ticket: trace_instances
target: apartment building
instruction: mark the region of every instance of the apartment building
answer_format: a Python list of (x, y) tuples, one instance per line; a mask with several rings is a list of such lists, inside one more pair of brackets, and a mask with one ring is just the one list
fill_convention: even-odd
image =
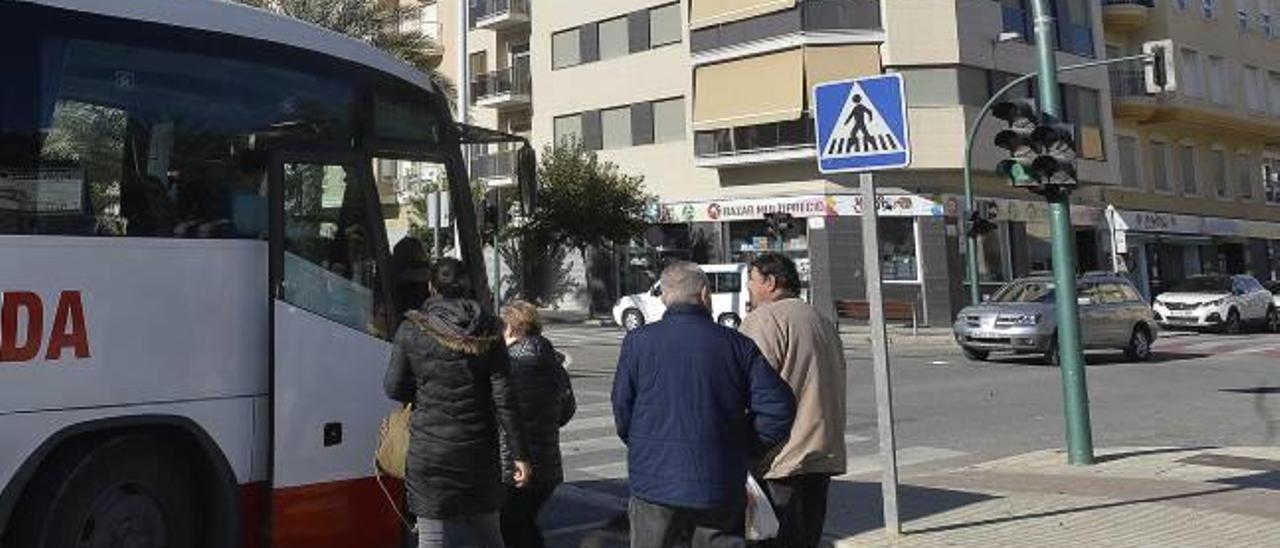
[(1127, 235), (1129, 262), (1144, 290), (1155, 292), (1187, 276), (1205, 272), (1251, 273), (1263, 280), (1280, 278), (1280, 10), (1280, 3), (1269, 0), (1103, 0), (1106, 48), (1110, 56), (1140, 52), (1142, 42), (1171, 38), (1176, 52), (1177, 92), (1156, 97), (1144, 94), (1140, 73), (1135, 67), (1112, 70), (1112, 101), (1117, 121), (1116, 139), (1120, 152), (1120, 186), (1105, 190), (1103, 199), (1121, 209), (1130, 229)]
[[(747, 261), (761, 251), (781, 248), (801, 264), (809, 295), (820, 308), (864, 296), (857, 177), (823, 175), (817, 172), (810, 95), (815, 83), (889, 72), (903, 73), (906, 83), (914, 162), (908, 169), (875, 174), (881, 197), (881, 262), (887, 298), (912, 302), (930, 325), (947, 325), (965, 299), (961, 183), (965, 138), (982, 103), (1013, 77), (1036, 70), (1030, 12), (1026, 0), (599, 0), (585, 3), (548, 0), (470, 0), (474, 123), (528, 135), (537, 147), (576, 140), (627, 172), (644, 175), (647, 190), (661, 199), (645, 241), (619, 259), (622, 280), (602, 285), (626, 292), (645, 288), (664, 258), (679, 257), (706, 263)], [(1140, 63), (1065, 72), (1061, 76), (1062, 117), (1076, 128), (1081, 186), (1073, 197), (1072, 213), (1079, 266), (1085, 270), (1110, 268), (1114, 249), (1149, 296), (1188, 275), (1203, 272), (1251, 272), (1263, 279), (1276, 276), (1280, 174), (1276, 107), (1280, 105), (1280, 63), (1271, 2), (1216, 0), (1059, 0), (1052, 2), (1060, 67), (1139, 52), (1144, 41), (1172, 38), (1179, 49), (1179, 92), (1155, 98), (1142, 92)], [(990, 144), (1000, 125), (989, 118), (979, 129), (974, 158), (979, 207), (998, 228), (980, 237), (977, 256), (984, 293), (1016, 277), (1051, 268), (1047, 208), (1040, 198), (1013, 188), (992, 171), (1005, 152)], [(800, 225), (781, 241), (768, 235), (763, 214), (789, 211)], [(452, 45), (455, 13), (447, 0), (439, 4), (443, 42)], [(1122, 229), (1114, 236), (1104, 211), (1116, 207)], [(1034, 85), (1025, 85), (1009, 95), (1034, 97)], [(483, 178), (487, 165), (472, 165)]]
[[(913, 302), (930, 324), (948, 325), (962, 299), (961, 236), (957, 219), (965, 132), (971, 119), (992, 91), (1013, 76), (1034, 70), (1027, 11), (1015, 3), (986, 0), (602, 0), (584, 3), (543, 1), (534, 8), (531, 45), (535, 84), (533, 137), (540, 145), (576, 139), (628, 172), (644, 174), (648, 190), (662, 199), (644, 249), (633, 249), (623, 287), (642, 288), (662, 257), (685, 257), (701, 262), (742, 262), (765, 250), (781, 248), (800, 263), (814, 303), (829, 309), (837, 299), (859, 299), (863, 294), (858, 190), (856, 177), (820, 175), (816, 167), (810, 95), (814, 83), (897, 71), (906, 77), (914, 161), (910, 169), (876, 174), (882, 193), (881, 260), (888, 298)], [(1001, 226), (980, 245), (984, 280), (992, 285), (1049, 264), (1048, 223), (1042, 202), (999, 181), (989, 172), (1001, 157), (990, 143), (997, 126), (989, 123), (975, 154), (983, 206)], [(1064, 111), (1086, 148), (1080, 167), (1082, 180), (1112, 185), (1118, 180), (1105, 69), (1064, 75)], [(1060, 2), (1061, 64), (1066, 65), (1103, 56), (1102, 15), (1093, 1)], [(1100, 208), (1090, 207), (1085, 191), (1076, 220), (1091, 256), (1100, 256)], [(790, 211), (800, 227), (780, 242), (768, 236), (763, 213)]]

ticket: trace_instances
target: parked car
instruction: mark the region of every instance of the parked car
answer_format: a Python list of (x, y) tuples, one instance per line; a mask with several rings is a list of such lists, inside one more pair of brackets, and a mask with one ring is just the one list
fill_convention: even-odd
[[(1006, 284), (981, 305), (966, 307), (960, 311), (953, 327), (954, 334), (966, 357), (976, 360), (986, 360), (992, 352), (1011, 352), (1023, 354), (1042, 354), (1048, 363), (1057, 365), (1059, 361), (1055, 307), (1055, 283), (1051, 276), (1031, 276)], [(1114, 273), (1093, 273), (1078, 278), (1078, 295), (1082, 344), (1085, 349), (1123, 349), (1129, 360), (1144, 361), (1151, 358), (1152, 346), (1160, 331), (1151, 308), (1128, 279)]]
[(1245, 324), (1262, 324), (1273, 330), (1280, 329), (1280, 318), (1274, 296), (1255, 279), (1247, 275), (1203, 275), (1189, 278), (1174, 286), (1173, 290), (1160, 294), (1155, 301), (1154, 308), (1160, 325), (1172, 328), (1216, 328), (1228, 334), (1238, 334)]
[[(724, 264), (700, 265), (710, 280), (712, 293), (712, 315), (720, 325), (736, 329), (747, 312), (749, 297), (747, 289), (748, 265), (740, 263)], [(646, 292), (625, 296), (618, 300), (613, 309), (613, 316), (617, 324), (630, 331), (647, 324), (659, 321), (667, 310), (661, 299), (661, 283), (657, 282)]]
[(1280, 308), (1280, 281), (1272, 281), (1263, 285), (1273, 294), (1273, 305), (1278, 308)]

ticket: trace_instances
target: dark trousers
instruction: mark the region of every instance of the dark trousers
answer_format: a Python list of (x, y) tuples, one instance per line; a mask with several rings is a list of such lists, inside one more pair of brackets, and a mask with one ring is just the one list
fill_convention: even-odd
[(825, 474), (804, 474), (785, 478), (766, 481), (764, 486), (771, 499), (780, 524), (778, 536), (774, 539), (756, 544), (758, 548), (817, 548), (821, 540), (826, 515), (830, 476)]
[(691, 548), (745, 548), (744, 532), (745, 503), (717, 509), (693, 509), (670, 507), (631, 497), (629, 507), (631, 548), (673, 548), (686, 539), (691, 539)]
[(545, 541), (537, 522), (538, 515), (555, 490), (555, 486), (519, 488), (508, 486), (507, 495), (501, 510), (500, 521), (502, 536), (507, 548), (545, 548)]

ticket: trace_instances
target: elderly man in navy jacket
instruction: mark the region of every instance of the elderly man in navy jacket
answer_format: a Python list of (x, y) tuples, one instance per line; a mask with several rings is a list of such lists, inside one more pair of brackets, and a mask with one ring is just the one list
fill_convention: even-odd
[(631, 332), (623, 342), (611, 398), (618, 434), (629, 450), (631, 548), (667, 548), (691, 534), (694, 547), (744, 547), (745, 487), (749, 459), (785, 442), (794, 419), (795, 401), (792, 392), (750, 339), (713, 321), (710, 314), (710, 291), (707, 277), (696, 264), (683, 262), (670, 265), (661, 276), (662, 298), (667, 308), (664, 320)]

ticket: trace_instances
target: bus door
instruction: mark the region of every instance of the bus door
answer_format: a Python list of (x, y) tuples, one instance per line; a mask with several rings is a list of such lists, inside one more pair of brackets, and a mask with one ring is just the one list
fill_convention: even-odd
[(373, 465), (380, 421), (394, 406), (383, 393), (382, 382), (390, 351), (386, 288), (383, 279), (387, 237), (380, 217), (368, 157), (356, 154), (308, 154), (272, 153), (271, 157), (271, 363), (271, 499), (270, 526), (273, 546), (343, 547), (348, 546), (394, 546), (399, 532), (388, 499), (374, 479)]

